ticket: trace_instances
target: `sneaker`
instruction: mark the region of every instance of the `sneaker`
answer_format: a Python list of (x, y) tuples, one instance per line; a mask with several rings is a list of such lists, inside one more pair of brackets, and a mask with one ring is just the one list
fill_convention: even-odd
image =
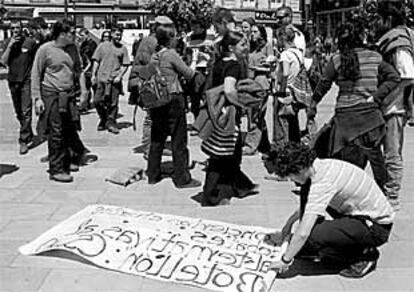
[(377, 260), (372, 260), (374, 261), (362, 261), (352, 264), (349, 268), (341, 270), (339, 273), (342, 276), (348, 278), (361, 278), (368, 274), (369, 273), (375, 270), (377, 262)]
[(72, 163), (71, 163), (69, 168), (71, 172), (75, 172), (79, 171), (79, 165)]
[(19, 153), (20, 155), (24, 155), (28, 153), (29, 149), (28, 145), (25, 143), (20, 143), (19, 146), (20, 144)]
[(107, 129), (106, 124), (107, 123), (101, 120), (98, 125), (97, 127), (97, 131), (105, 131)]
[(118, 128), (114, 125), (111, 125), (107, 126), (108, 133), (109, 132), (110, 132), (114, 134), (119, 134), (120, 132)]
[(191, 179), (187, 184), (178, 185), (176, 184), (175, 186), (180, 189), (190, 188), (194, 188), (199, 187), (203, 184), (201, 182), (195, 179)]
[(58, 173), (56, 174), (50, 175), (49, 178), (51, 180), (58, 181), (56, 182), (68, 183), (73, 182), (73, 176), (70, 175), (66, 173)]
[(45, 163), (49, 162), (49, 157), (50, 156), (46, 155), (42, 157), (41, 156), (40, 161), (41, 163)]

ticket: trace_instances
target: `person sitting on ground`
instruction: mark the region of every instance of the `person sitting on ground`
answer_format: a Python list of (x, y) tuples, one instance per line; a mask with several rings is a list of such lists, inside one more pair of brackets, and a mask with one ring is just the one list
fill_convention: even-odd
[[(301, 185), (300, 198), (300, 208), (291, 216), (280, 234), (269, 234), (266, 238), (270, 243), (274, 244), (280, 239), (289, 243), (281, 259), (271, 264), (271, 268), (278, 269), (283, 272), (290, 268), (295, 258), (302, 258), (311, 257), (337, 264), (344, 264), (345, 269), (340, 271), (340, 276), (355, 278), (362, 277), (375, 269), (379, 254), (377, 247), (387, 242), (393, 223), (395, 213), (380, 188), (366, 172), (350, 163), (334, 159), (318, 159), (313, 151), (306, 145), (294, 142), (290, 142), (279, 149), (270, 151), (264, 158), (266, 170), (271, 173), (275, 172), (278, 176), (288, 178), (294, 182)], [(292, 226), (299, 219), (295, 232), (291, 236)], [(327, 218), (328, 213), (333, 219)]]

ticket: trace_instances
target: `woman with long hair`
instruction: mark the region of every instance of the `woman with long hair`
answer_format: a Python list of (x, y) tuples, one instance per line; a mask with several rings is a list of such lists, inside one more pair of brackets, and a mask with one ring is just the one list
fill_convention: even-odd
[(175, 28), (170, 26), (161, 26), (156, 29), (155, 35), (158, 45), (158, 51), (152, 55), (151, 64), (159, 68), (162, 76), (166, 81), (168, 91), (171, 97), (171, 101), (166, 105), (149, 110), (152, 122), (151, 131), (151, 141), (148, 162), (148, 167), (147, 172), (149, 184), (156, 184), (162, 179), (161, 174), (161, 160), (165, 142), (168, 136), (171, 136), (172, 154), (174, 171), (172, 179), (177, 188), (188, 188), (201, 186), (200, 182), (192, 178), (189, 169), (189, 152), (187, 146), (187, 126), (185, 112), (185, 99), (183, 95), (183, 91), (178, 76), (182, 76), (188, 80), (192, 79), (196, 72), (188, 67), (173, 48), (171, 48), (171, 44), (176, 34)]
[(386, 175), (384, 159), (381, 144), (385, 134), (385, 122), (379, 105), (384, 98), (398, 85), (400, 78), (394, 67), (383, 61), (381, 54), (364, 47), (365, 32), (364, 27), (357, 22), (352, 23), (346, 23), (340, 27), (338, 37), (339, 53), (334, 55), (327, 65), (324, 75), (317, 85), (313, 97), (314, 106), (308, 113), (309, 118), (314, 118), (316, 105), (330, 89), (333, 82), (337, 84), (339, 89), (334, 116), (332, 120), (332, 128), (329, 135), (329, 148), (325, 156), (336, 158), (350, 162), (364, 169), (368, 160), (373, 170), (375, 179), (381, 188), (386, 180)]
[[(240, 168), (242, 156), (242, 149), (240, 127), (240, 121), (241, 109), (237, 108), (235, 133), (237, 140), (233, 154), (220, 156), (216, 155), (210, 155), (206, 172), (206, 176), (203, 191), (202, 205), (207, 206), (211, 206), (224, 204), (228, 204), (232, 197), (241, 197), (252, 191), (255, 186), (246, 175), (242, 172)], [(247, 41), (242, 33), (234, 31), (227, 31), (220, 42), (222, 55), (215, 63), (213, 69), (212, 84), (212, 88), (224, 85), (224, 94), (229, 97), (237, 94), (236, 86), (237, 82), (247, 77), (247, 68), (244, 67), (242, 61), (245, 57), (248, 51)], [(226, 110), (224, 105), (223, 110)], [(220, 146), (225, 147), (225, 145)]]

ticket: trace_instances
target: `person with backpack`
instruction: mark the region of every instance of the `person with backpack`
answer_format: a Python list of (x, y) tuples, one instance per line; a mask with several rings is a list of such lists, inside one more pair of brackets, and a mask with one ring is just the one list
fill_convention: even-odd
[(323, 153), (324, 157), (336, 158), (350, 162), (364, 169), (369, 160), (377, 184), (383, 189), (387, 177), (381, 144), (386, 132), (386, 125), (379, 105), (383, 100), (400, 82), (400, 78), (394, 67), (384, 61), (380, 54), (364, 47), (365, 29), (356, 19), (352, 22), (348, 22), (341, 26), (338, 32), (338, 39), (339, 53), (333, 55), (326, 68), (323, 76), (319, 82), (312, 97), (314, 104), (308, 114), (309, 118), (313, 119), (316, 113), (316, 105), (326, 94), (331, 88), (333, 81), (340, 87), (335, 108), (335, 114), (331, 121), (331, 128), (327, 137), (328, 141), (321, 144), (328, 145), (327, 153)]
[(282, 51), (280, 55), (277, 76), (277, 90), (275, 98), (274, 125), (273, 140), (274, 144), (279, 145), (291, 141), (299, 142), (301, 138), (298, 116), (298, 112), (301, 107), (303, 107), (303, 103), (297, 98), (300, 96), (296, 96), (292, 86), (294, 83), (296, 78), (299, 78), (299, 74), (303, 74), (307, 72), (302, 72), (304, 64), (304, 59), (301, 51), (294, 43), (296, 35), (294, 30), (290, 26), (286, 26), (278, 30), (278, 43)]
[[(155, 19), (150, 29), (150, 34), (142, 39), (137, 49), (136, 55), (133, 62), (129, 78), (128, 89), (130, 92), (130, 97), (129, 104), (137, 106), (139, 103), (139, 89), (140, 71), (145, 70), (145, 66), (149, 64), (152, 56), (156, 51), (158, 43), (155, 34), (156, 29), (161, 26), (171, 27), (175, 24), (168, 16), (157, 16)], [(145, 109), (146, 112), (142, 126), (142, 133), (141, 144), (135, 148), (141, 150), (144, 154), (144, 158), (148, 160), (151, 137), (151, 120), (149, 112)], [(163, 155), (171, 156), (171, 150), (167, 148), (163, 150)]]
[(161, 160), (163, 151), (167, 137), (171, 136), (172, 153), (174, 172), (172, 178), (174, 183), (177, 188), (189, 188), (201, 186), (200, 182), (192, 178), (189, 169), (189, 152), (187, 146), (187, 124), (185, 110), (185, 99), (183, 95), (183, 91), (178, 77), (182, 75), (185, 79), (190, 80), (195, 76), (195, 72), (191, 68), (187, 66), (174, 49), (170, 47), (172, 42), (175, 38), (176, 32), (175, 28), (171, 26), (159, 26), (155, 31), (158, 47), (158, 51), (152, 55), (150, 64), (160, 76), (165, 84), (169, 97), (170, 101), (164, 105), (149, 109), (152, 123), (151, 128), (151, 142), (148, 160), (147, 175), (149, 184), (155, 184), (162, 180), (161, 171)]

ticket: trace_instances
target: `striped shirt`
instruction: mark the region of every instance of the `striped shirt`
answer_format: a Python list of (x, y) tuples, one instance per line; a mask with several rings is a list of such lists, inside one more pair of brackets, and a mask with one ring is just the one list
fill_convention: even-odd
[(340, 72), (341, 58), (340, 54), (334, 55), (326, 67), (324, 75), (318, 84), (313, 96), (313, 99), (318, 103), (329, 90), (333, 82), (336, 82), (339, 87), (339, 92), (336, 105), (336, 108), (352, 107), (366, 102), (371, 97), (378, 101), (383, 99), (397, 86), (400, 81), (398, 73), (391, 65), (383, 61), (382, 56), (377, 52), (364, 49), (354, 49), (357, 55), (360, 67), (360, 78), (355, 81), (350, 80), (345, 78)]
[(344, 161), (333, 159), (316, 159), (313, 165), (315, 172), (310, 189), (307, 203), (305, 209), (305, 214), (313, 214), (325, 216), (327, 207), (329, 206), (341, 214), (351, 216), (367, 216), (374, 222), (381, 224), (389, 224), (393, 222), (394, 216), (394, 211), (379, 187), (372, 178), (363, 170), (354, 165)]

